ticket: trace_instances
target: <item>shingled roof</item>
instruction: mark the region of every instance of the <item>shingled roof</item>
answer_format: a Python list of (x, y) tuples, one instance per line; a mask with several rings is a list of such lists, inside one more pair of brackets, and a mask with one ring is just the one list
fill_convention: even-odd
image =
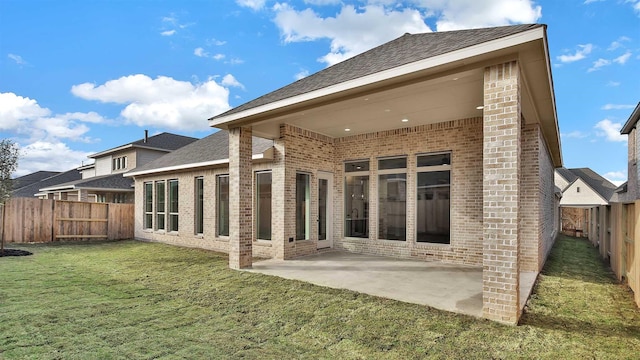
[[(181, 167), (189, 168), (189, 165), (199, 166), (216, 161), (224, 160), (229, 158), (229, 133), (224, 130), (220, 130), (206, 137), (160, 157), (129, 172), (128, 174), (150, 173), (170, 168)], [(253, 136), (252, 140), (253, 154), (261, 154), (273, 146), (273, 141), (266, 139)]]
[(575, 169), (558, 168), (557, 171), (571, 183), (575, 182), (578, 178), (581, 179), (595, 191), (605, 200), (609, 201), (618, 187), (591, 169), (589, 168), (573, 168)]
[(286, 86), (209, 119), (211, 120), (237, 113), (281, 100), (289, 98), (376, 73), (404, 65), (509, 36), (540, 27), (546, 26), (541, 24), (527, 24), (520, 25), (453, 31), (413, 34), (406, 34), (398, 38), (304, 78)]
[(24, 186), (14, 190), (11, 195), (13, 197), (34, 197), (38, 193), (41, 188), (49, 187), (68, 182), (76, 180), (81, 179), (81, 174), (77, 169), (73, 169), (68, 171), (57, 174), (37, 182), (34, 182), (26, 186)]
[(40, 190), (47, 191), (51, 191), (61, 189), (90, 189), (92, 190), (99, 189), (107, 191), (113, 190), (124, 191), (133, 191), (133, 183), (132, 179), (123, 177), (121, 173), (113, 174), (93, 177), (66, 182), (40, 188)]
[(60, 174), (60, 172), (52, 171), (38, 171), (33, 173), (12, 179), (12, 184), (13, 190), (17, 190), (23, 187), (28, 186), (34, 183), (39, 182), (50, 177)]
[(116, 151), (118, 151), (126, 148), (135, 147), (150, 148), (159, 150), (170, 151), (176, 150), (197, 140), (197, 138), (174, 134), (172, 133), (163, 132), (159, 134), (138, 140), (100, 152), (89, 156), (89, 157), (94, 158)]

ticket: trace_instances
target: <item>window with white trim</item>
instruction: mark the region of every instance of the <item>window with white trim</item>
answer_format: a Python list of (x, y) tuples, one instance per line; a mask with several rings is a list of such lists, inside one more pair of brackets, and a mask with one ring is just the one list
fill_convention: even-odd
[(450, 194), (451, 172), (451, 152), (444, 152), (442, 153), (426, 154), (417, 156), (417, 175), (416, 220), (417, 242), (432, 243), (450, 244)]
[(168, 199), (169, 197), (169, 231), (176, 232), (178, 231), (178, 223), (179, 219), (178, 208), (179, 204), (178, 195), (178, 179), (169, 180)]
[(297, 173), (296, 176), (296, 240), (304, 240), (310, 238), (310, 175), (305, 173)]
[(152, 229), (153, 221), (153, 182), (144, 182), (144, 216), (143, 229)]
[(195, 234), (203, 234), (204, 220), (203, 222), (204, 208), (204, 178), (201, 176), (195, 178)]
[(369, 160), (353, 161), (345, 162), (345, 191), (344, 230), (344, 236), (348, 237), (369, 238), (369, 232), (368, 218), (369, 208)]
[(165, 181), (156, 181), (155, 185), (156, 189), (155, 197), (156, 201), (155, 211), (156, 219), (155, 230), (165, 230), (165, 200), (166, 196), (165, 185)]
[(406, 241), (406, 184), (407, 176), (406, 172), (407, 162), (407, 157), (402, 157), (384, 158), (378, 160), (378, 239)]
[(256, 223), (257, 239), (266, 240), (271, 240), (272, 236), (272, 226), (271, 222), (272, 218), (272, 172), (261, 172), (256, 174), (256, 208), (257, 206)]
[(229, 223), (230, 225), (229, 216), (230, 207), (229, 198), (229, 175), (217, 175), (217, 200), (216, 198), (217, 205), (216, 207), (217, 211), (217, 232), (218, 236), (229, 236)]

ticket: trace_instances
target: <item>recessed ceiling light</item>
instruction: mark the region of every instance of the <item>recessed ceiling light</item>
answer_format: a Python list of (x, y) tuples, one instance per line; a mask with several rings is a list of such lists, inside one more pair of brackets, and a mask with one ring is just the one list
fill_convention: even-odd
[(454, 77), (455, 78), (451, 79), (455, 81), (459, 79), (458, 77)]
[(400, 121), (405, 122), (407, 122), (410, 121), (406, 118), (404, 118)]
[(484, 106), (482, 105), (476, 107), (477, 110), (481, 110), (484, 109)]
[(383, 110), (386, 112), (390, 112), (392, 110), (388, 109)]
[(370, 99), (368, 98), (364, 98), (364, 101), (368, 101)]
[(344, 131), (347, 132), (351, 131), (351, 129), (349, 128), (345, 128)]

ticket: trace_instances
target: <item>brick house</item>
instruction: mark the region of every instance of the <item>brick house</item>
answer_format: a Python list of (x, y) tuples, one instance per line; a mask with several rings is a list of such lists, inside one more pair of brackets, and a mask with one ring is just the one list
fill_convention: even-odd
[(540, 272), (558, 230), (553, 169), (562, 165), (559, 136), (545, 25), (521, 25), (423, 34), (408, 34), (209, 119), (210, 125), (223, 130), (125, 174), (136, 179), (136, 238), (228, 252), (230, 268), (252, 267), (252, 256), (290, 259), (330, 248), (350, 252), (483, 266), (483, 316), (501, 322), (516, 323), (521, 315), (520, 274)]

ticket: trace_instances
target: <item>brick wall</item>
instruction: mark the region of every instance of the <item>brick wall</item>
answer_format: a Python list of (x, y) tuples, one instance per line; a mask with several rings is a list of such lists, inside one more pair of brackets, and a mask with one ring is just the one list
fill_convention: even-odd
[[(335, 139), (335, 197), (336, 201), (334, 205), (335, 248), (361, 253), (429, 260), (439, 260), (453, 263), (482, 265), (482, 118), (474, 118), (353, 136)], [(452, 155), (451, 182), (451, 245), (415, 243), (416, 230), (414, 221), (416, 209), (416, 154), (451, 151)], [(377, 158), (382, 157), (407, 155), (407, 241), (381, 240), (377, 239), (378, 230), (377, 215), (378, 206), (377, 171)], [(358, 159), (370, 159), (370, 172), (369, 239), (343, 238), (344, 179), (343, 162)]]

